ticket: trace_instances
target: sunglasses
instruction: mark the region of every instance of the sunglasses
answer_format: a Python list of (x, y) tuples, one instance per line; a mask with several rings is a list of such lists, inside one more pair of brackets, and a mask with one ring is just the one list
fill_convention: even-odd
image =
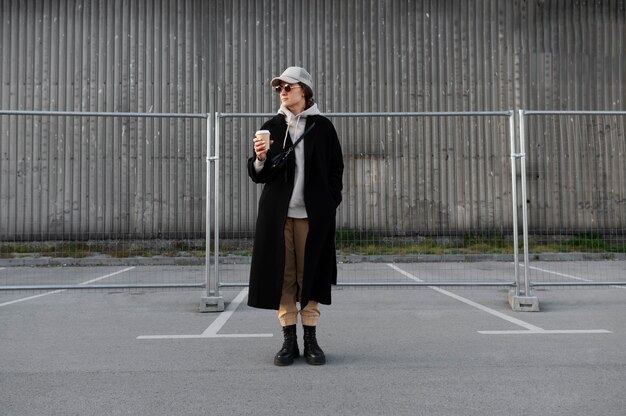
[(280, 94), (283, 90), (288, 93), (293, 89), (300, 88), (302, 87), (299, 85), (291, 85), (287, 84), (289, 85), (281, 86), (279, 85), (274, 87), (274, 91), (279, 94)]

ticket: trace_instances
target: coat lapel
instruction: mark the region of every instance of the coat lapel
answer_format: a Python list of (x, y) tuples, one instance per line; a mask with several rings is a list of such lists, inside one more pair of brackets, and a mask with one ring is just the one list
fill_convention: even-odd
[[(291, 146), (292, 142), (290, 135), (287, 131), (287, 125), (283, 115), (279, 114), (273, 118), (273, 124), (278, 131), (278, 137), (280, 148), (284, 151), (288, 149)], [(283, 141), (285, 137), (285, 134), (287, 134), (287, 139), (284, 146), (283, 148)]]
[[(313, 150), (315, 146), (315, 140), (313, 140), (313, 130), (311, 130), (303, 140), (304, 144), (305, 168), (305, 178), (307, 178), (309, 173), (309, 168), (311, 165), (311, 159), (313, 154)], [(309, 116), (306, 121), (305, 130), (306, 132), (311, 124), (315, 122), (315, 116)]]

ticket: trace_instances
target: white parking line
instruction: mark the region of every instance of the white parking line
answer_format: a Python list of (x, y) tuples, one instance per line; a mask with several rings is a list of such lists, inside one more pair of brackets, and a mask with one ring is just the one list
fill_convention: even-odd
[[(592, 280), (567, 274), (549, 270), (541, 268), (534, 266), (529, 266), (529, 269), (531, 269), (539, 271), (546, 273), (552, 274), (564, 277), (585, 282), (592, 282)], [(524, 264), (520, 266), (524, 267)]]
[[(4, 303), (0, 303), (0, 307), (6, 306), (17, 303), (34, 299), (53, 294), (60, 293), (66, 291), (66, 289), (60, 289), (62, 290), (57, 290), (23, 298), (18, 299)], [(103, 276), (80, 283), (79, 285), (85, 285), (101, 280), (111, 277), (115, 275), (123, 273), (130, 270), (134, 269), (134, 266), (132, 266)]]
[[(529, 269), (540, 271), (545, 273), (552, 274), (568, 278), (585, 282), (593, 282), (593, 280), (580, 277), (563, 273), (558, 272), (533, 266), (529, 266)], [(618, 286), (614, 285), (610, 287), (625, 289), (626, 289), (626, 286)], [(522, 267), (524, 267), (523, 264)]]
[(248, 288), (244, 288), (227, 307), (202, 334), (196, 335), (152, 335), (138, 336), (137, 339), (192, 339), (215, 338), (239, 338), (262, 337), (272, 337), (274, 334), (218, 334), (218, 333), (232, 315), (248, 294)]
[(0, 307), (6, 306), (17, 303), (30, 300), (49, 295), (59, 293), (64, 291), (66, 290), (57, 290), (55, 291), (47, 292), (42, 294), (36, 295), (7, 302), (3, 303), (0, 303)]
[(129, 271), (135, 268), (136, 267), (132, 266), (106, 275), (87, 281), (81, 283), (78, 285), (85, 285), (93, 283), (113, 276), (119, 274)]
[(613, 332), (606, 330), (599, 329), (601, 330), (548, 330), (540, 329), (538, 330), (521, 330), (487, 331), (476, 331), (481, 334), (490, 335), (531, 335), (535, 334), (540, 335), (563, 334), (609, 334)]
[[(443, 289), (432, 286), (427, 286), (431, 289), (485, 312), (519, 326), (525, 328), (525, 330), (503, 331), (476, 331), (482, 334), (493, 335), (497, 335), (506, 334), (510, 335), (517, 334), (588, 334), (613, 333), (610, 331), (601, 329), (599, 330), (547, 330), (510, 316), (470, 300)], [(391, 268), (412, 280), (419, 282), (423, 281), (410, 273), (405, 271), (393, 264), (386, 264)]]

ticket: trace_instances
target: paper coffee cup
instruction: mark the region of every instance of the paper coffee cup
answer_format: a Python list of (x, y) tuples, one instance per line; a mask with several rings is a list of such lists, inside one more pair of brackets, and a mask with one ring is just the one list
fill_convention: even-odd
[(270, 131), (268, 130), (258, 130), (255, 135), (259, 139), (263, 140), (265, 147), (266, 151), (270, 146)]

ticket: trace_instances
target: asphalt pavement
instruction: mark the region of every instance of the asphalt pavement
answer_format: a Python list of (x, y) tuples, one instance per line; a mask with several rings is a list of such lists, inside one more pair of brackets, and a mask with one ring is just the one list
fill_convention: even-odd
[[(116, 289), (61, 292), (0, 292), (0, 414), (5, 416), (54, 415), (351, 415), (623, 415), (626, 404), (626, 287), (537, 289), (542, 312), (512, 312), (507, 302), (507, 288), (392, 288), (358, 289), (340, 286), (333, 291), (333, 305), (322, 307), (317, 339), (327, 355), (326, 366), (308, 366), (301, 357), (290, 367), (275, 367), (271, 360), (283, 342), (274, 312), (247, 308), (245, 287), (223, 290), (227, 310), (221, 313), (198, 313), (200, 290), (141, 291)], [(64, 269), (77, 283), (115, 272), (124, 267)], [(1, 274), (24, 272), (7, 268)], [(411, 273), (410, 265), (398, 265)], [(297, 330), (302, 349), (302, 330)], [(480, 263), (464, 266), (480, 268)], [(364, 273), (372, 267), (364, 264)]]

